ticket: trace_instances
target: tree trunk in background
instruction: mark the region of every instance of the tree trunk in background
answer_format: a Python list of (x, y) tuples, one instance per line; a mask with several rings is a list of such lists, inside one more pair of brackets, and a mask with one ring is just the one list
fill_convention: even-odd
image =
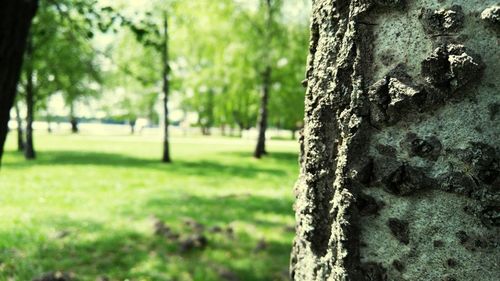
[(210, 135), (210, 129), (209, 129), (205, 126), (201, 125), (200, 128), (201, 132), (203, 136), (207, 136)]
[(268, 104), (270, 91), (271, 75), (271, 68), (268, 66), (263, 74), (263, 83), (261, 97), (261, 102), (259, 111), (258, 126), (258, 138), (256, 148), (254, 153), (254, 157), (259, 158), (263, 155), (267, 153), (265, 146), (268, 115)]
[(79, 133), (78, 123), (78, 119), (76, 117), (72, 116), (70, 118), (71, 127), (71, 131), (74, 135), (75, 134)]
[(318, 0), (313, 3), (310, 50), (306, 75), (308, 83), (305, 106), (305, 128), (300, 138), (301, 150), (301, 172), (295, 188), (296, 235), (291, 260), (291, 279), (298, 281), (341, 280), (363, 281), (368, 280), (498, 280), (500, 269), (498, 265), (499, 222), (500, 126), (498, 116), (500, 101), (498, 78), (500, 67), (497, 41), (498, 21), (487, 24), (489, 14), (483, 13), (484, 22), (475, 16), (497, 1), (453, 1), (460, 6), (451, 6), (451, 1), (430, 2), (425, 0), (401, 1)]
[(78, 122), (78, 120), (76, 116), (75, 109), (74, 101), (73, 100), (70, 104), (70, 117), (71, 131), (74, 135), (75, 134), (79, 133)]
[(238, 130), (238, 136), (239, 138), (243, 138), (243, 133), (245, 129), (242, 125), (239, 125)]
[(0, 161), (2, 160), (4, 145), (8, 131), (8, 124), (10, 117), (10, 110), (13, 104), (17, 89), (16, 89), (20, 74), (25, 46), (32, 19), (35, 14), (38, 2), (37, 0), (28, 0), (24, 1), (12, 0), (4, 0), (1, 5), (0, 14)]
[(20, 112), (19, 107), (17, 102), (15, 102), (16, 121), (17, 123), (17, 139), (18, 151), (20, 152), (24, 152), (25, 145), (24, 138), (23, 128), (22, 119), (20, 115)]
[(215, 91), (212, 89), (210, 89), (207, 94), (208, 94), (207, 106), (208, 110), (207, 117), (207, 121), (205, 134), (208, 136), (209, 135), (211, 135), (211, 128), (213, 127), (214, 121), (214, 103)]
[[(258, 130), (258, 135), (257, 144), (254, 153), (254, 158), (260, 158), (267, 153), (265, 146), (268, 114), (268, 104), (270, 92), (271, 83), (271, 79), (272, 69), (270, 63), (271, 60), (268, 53), (264, 59), (265, 67), (262, 74), (262, 83), (261, 100), (257, 124)], [(269, 50), (271, 43), (272, 37), (271, 30), (273, 18), (272, 11), (271, 0), (264, 0), (267, 12), (266, 15), (266, 28), (264, 36), (264, 41), (265, 49)]]
[(221, 124), (220, 127), (221, 136), (226, 136), (226, 126), (225, 124)]
[(47, 112), (46, 117), (47, 127), (47, 131), (50, 135), (53, 132), (52, 127), (52, 118), (51, 114)]
[(129, 123), (130, 127), (130, 131), (131, 135), (134, 135), (135, 134), (136, 120), (134, 119), (135, 120), (130, 120)]
[(34, 77), (34, 73), (33, 66), (31, 62), (33, 53), (33, 45), (31, 39), (28, 39), (26, 50), (26, 103), (27, 107), (26, 126), (26, 138), (25, 149), (24, 153), (27, 160), (32, 160), (36, 158), (33, 140), (33, 124), (34, 118), (35, 98)]
[(162, 52), (163, 74), (163, 99), (164, 121), (163, 144), (163, 153), (162, 162), (166, 163), (170, 163), (171, 161), (169, 143), (169, 122), (168, 111), (169, 85), (170, 66), (169, 66), (168, 29), (168, 17), (166, 13), (164, 13), (164, 39)]

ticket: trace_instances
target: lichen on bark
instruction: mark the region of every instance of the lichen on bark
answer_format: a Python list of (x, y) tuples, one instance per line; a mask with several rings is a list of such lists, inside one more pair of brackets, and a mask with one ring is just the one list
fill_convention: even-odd
[(357, 250), (357, 226), (351, 223), (356, 215), (355, 201), (356, 185), (349, 180), (350, 166), (360, 163), (360, 154), (353, 152), (359, 148), (365, 131), (367, 110), (364, 105), (363, 86), (364, 57), (367, 48), (360, 39), (368, 29), (361, 23), (363, 15), (371, 6), (365, 1), (347, 1), (314, 1), (313, 6), (314, 15), (311, 26), (311, 44), (307, 72), (308, 88), (306, 98), (304, 138), (302, 142), (301, 174), (296, 187), (297, 200), (295, 206), (297, 222), (297, 237), (294, 243), (291, 265), (291, 275), (294, 280), (355, 280), (360, 277)]
[(500, 273), (495, 262), (498, 258), (500, 203), (499, 151), (498, 92), (499, 53), (495, 33), (479, 17), (482, 11), (494, 4), (492, 0), (486, 2), (417, 0), (411, 1), (355, 0), (315, 0), (313, 4), (310, 51), (306, 79), (307, 88), (304, 131), (301, 139), (300, 176), (295, 188), (297, 231), (291, 259), (291, 276), (293, 280), (408, 280), (472, 280), (479, 276), (484, 280), (494, 280)]

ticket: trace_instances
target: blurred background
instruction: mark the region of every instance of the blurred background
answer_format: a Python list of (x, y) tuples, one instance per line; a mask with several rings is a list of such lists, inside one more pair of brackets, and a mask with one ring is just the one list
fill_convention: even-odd
[(11, 113), (10, 129), (0, 179), (0, 280), (288, 280), (288, 263), (294, 233), (293, 202), (293, 186), (298, 174), (298, 133), (302, 126), (305, 89), (302, 84), (308, 51), (310, 0), (132, 0), (40, 0), (39, 8), (31, 29), (15, 106)]

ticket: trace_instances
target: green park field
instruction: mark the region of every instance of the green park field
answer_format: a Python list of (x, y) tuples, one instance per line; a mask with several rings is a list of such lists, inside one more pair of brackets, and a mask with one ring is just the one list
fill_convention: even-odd
[[(68, 274), (77, 280), (282, 280), (286, 279), (293, 234), (293, 185), (298, 173), (297, 155), (298, 149), (296, 142), (276, 140), (268, 142), (269, 156), (258, 161), (252, 157), (254, 141), (232, 138), (210, 137), (171, 138), (173, 164), (162, 164), (159, 160), (161, 153), (161, 143), (157, 138), (136, 136), (105, 136), (46, 134), (36, 134), (37, 160), (27, 162), (16, 149), (14, 132), (8, 138), (0, 179), (0, 280), (31, 280), (50, 272)], [(159, 232), (158, 225), (169, 228), (178, 238), (155, 232)], [(200, 237), (207, 241), (192, 245), (187, 242)]]

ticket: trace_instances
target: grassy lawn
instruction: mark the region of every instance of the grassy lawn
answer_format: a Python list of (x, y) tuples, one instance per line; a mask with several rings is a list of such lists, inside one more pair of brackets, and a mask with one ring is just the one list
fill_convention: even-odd
[[(172, 139), (173, 165), (160, 164), (161, 146), (157, 139), (135, 136), (93, 136), (37, 135), (38, 161), (27, 162), (15, 149), (15, 133), (8, 138), (7, 149), (0, 177), (0, 280), (30, 280), (47, 272), (60, 271), (72, 273), (78, 280), (98, 280), (102, 277), (116, 280), (285, 280), (293, 234), (289, 229), (293, 224), (293, 199), (292, 188), (298, 173), (297, 156), (298, 145), (290, 141), (271, 141), (267, 147), (272, 154), (260, 161), (250, 157), (254, 142), (227, 138), (176, 138)], [(182, 251), (183, 240), (200, 231), (209, 241), (206, 247)], [(159, 219), (182, 236), (178, 241), (154, 234), (154, 218)], [(205, 225), (205, 230), (195, 231), (184, 222), (190, 219)], [(216, 225), (223, 229), (222, 233), (208, 231)], [(234, 236), (227, 230), (234, 229)]]

